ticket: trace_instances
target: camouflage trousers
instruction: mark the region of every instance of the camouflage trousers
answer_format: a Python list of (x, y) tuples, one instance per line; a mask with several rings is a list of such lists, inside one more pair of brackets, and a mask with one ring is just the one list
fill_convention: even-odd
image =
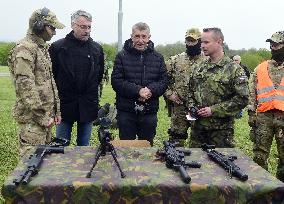
[(174, 140), (181, 144), (178, 146), (183, 146), (185, 141), (188, 137), (187, 131), (190, 126), (190, 124), (188, 120), (186, 119), (186, 115), (188, 111), (188, 110), (185, 106), (181, 105), (178, 105), (174, 104), (172, 108), (171, 119), (171, 125), (170, 130), (173, 134), (171, 135), (170, 133), (170, 139)]
[(278, 154), (278, 163), (276, 177), (284, 183), (284, 135), (283, 137), (284, 131), (284, 113), (279, 111), (279, 112), (268, 111), (263, 113), (257, 113), (256, 122), (256, 127), (252, 130), (251, 135), (251, 139), (254, 144), (253, 147), (253, 152), (254, 154), (253, 159), (256, 163), (262, 167), (267, 170), (268, 168), (268, 162), (269, 154), (271, 149), (272, 143), (274, 136), (276, 142)]
[(234, 129), (233, 128), (227, 129), (210, 129), (208, 130), (200, 129), (197, 127), (192, 127), (191, 132), (189, 144), (190, 149), (191, 148), (200, 148), (203, 143), (206, 143), (211, 145), (215, 145), (215, 147), (222, 148), (232, 148), (235, 146), (233, 137), (234, 133)]
[(18, 133), (19, 141), (19, 153), (20, 157), (21, 157), (27, 153), (33, 146), (42, 144), (46, 144), (50, 142), (51, 140), (51, 128), (47, 128), (39, 125), (37, 123), (31, 122), (33, 123), (19, 123), (19, 135)]

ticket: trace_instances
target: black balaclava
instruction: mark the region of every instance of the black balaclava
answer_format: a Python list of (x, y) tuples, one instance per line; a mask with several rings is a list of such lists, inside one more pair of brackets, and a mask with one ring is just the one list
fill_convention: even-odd
[(201, 41), (199, 40), (197, 44), (193, 46), (190, 46), (186, 45), (186, 52), (188, 56), (193, 57), (199, 55), (201, 52)]
[(278, 64), (282, 64), (284, 61), (284, 47), (281, 48), (277, 50), (275, 50), (271, 49), (271, 51), (272, 57), (270, 57), (278, 63)]

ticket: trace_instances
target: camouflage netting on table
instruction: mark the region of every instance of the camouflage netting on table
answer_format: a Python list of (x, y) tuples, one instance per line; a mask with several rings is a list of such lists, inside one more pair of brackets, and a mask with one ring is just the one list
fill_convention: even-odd
[(93, 172), (91, 178), (85, 178), (94, 161), (96, 149), (91, 147), (67, 147), (64, 154), (52, 154), (45, 157), (38, 175), (32, 177), (30, 182), (26, 185), (15, 186), (12, 180), (18, 177), (25, 168), (28, 158), (27, 156), (21, 160), (16, 168), (7, 179), (2, 189), (2, 193), (7, 203), (125, 203), (141, 203), (145, 204), (154, 203), (210, 203), (214, 204), (223, 203), (284, 203), (284, 184), (259, 166), (237, 149), (216, 149), (226, 155), (231, 154), (236, 155), (238, 158), (235, 162), (249, 177), (247, 181), (243, 182), (233, 177), (231, 179), (227, 172), (213, 162), (209, 160), (207, 154), (200, 149), (192, 149), (192, 154), (185, 159), (189, 161), (198, 161), (202, 163), (201, 169), (188, 168), (188, 173), (191, 178), (191, 182), (187, 185), (182, 181), (179, 172), (167, 168), (164, 163), (157, 160), (155, 156), (157, 148), (116, 148), (119, 162), (127, 178), (121, 178), (120, 173), (111, 155), (102, 156), (95, 167)]

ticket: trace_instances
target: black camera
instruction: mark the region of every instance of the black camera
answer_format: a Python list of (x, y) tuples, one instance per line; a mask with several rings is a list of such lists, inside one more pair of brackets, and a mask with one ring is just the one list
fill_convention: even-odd
[(99, 118), (98, 122), (99, 126), (98, 133), (99, 140), (101, 144), (105, 144), (111, 141), (112, 139), (111, 134), (109, 129), (111, 125), (111, 120), (109, 118), (103, 117), (104, 118)]
[(196, 107), (191, 107), (189, 110), (190, 116), (195, 119), (199, 119), (200, 116), (199, 116), (197, 112), (199, 109)]

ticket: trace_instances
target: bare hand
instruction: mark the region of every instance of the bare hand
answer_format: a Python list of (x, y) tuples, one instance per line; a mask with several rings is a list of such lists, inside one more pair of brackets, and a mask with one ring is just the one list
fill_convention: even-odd
[(140, 98), (142, 98), (146, 100), (150, 98), (152, 95), (152, 94), (150, 90), (150, 88), (149, 90), (146, 86), (145, 88), (141, 88), (139, 91)]
[(182, 101), (176, 93), (173, 93), (173, 94), (169, 96), (169, 100), (170, 100), (175, 103), (178, 104), (183, 104), (183, 102)]
[(55, 119), (55, 125), (56, 125), (60, 124), (62, 119), (61, 116), (56, 116)]
[(200, 109), (197, 111), (197, 112), (199, 116), (204, 117), (208, 117), (212, 116), (212, 112), (210, 107), (205, 107)]
[(141, 97), (140, 98), (139, 96), (138, 101), (143, 102), (145, 102), (147, 100)]
[(148, 100), (152, 95), (151, 90), (149, 88), (145, 87), (147, 98)]
[(54, 118), (50, 118), (48, 122), (45, 126), (45, 127), (49, 128), (53, 126), (54, 124)]

